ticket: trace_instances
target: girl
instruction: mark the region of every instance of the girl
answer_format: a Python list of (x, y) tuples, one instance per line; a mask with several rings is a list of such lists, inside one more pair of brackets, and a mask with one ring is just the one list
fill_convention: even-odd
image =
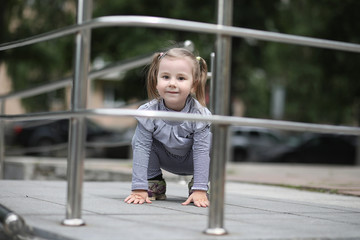
[[(199, 207), (209, 207), (209, 201), (207, 197), (210, 156), (210, 143), (211, 139), (210, 124), (205, 122), (180, 122), (157, 119), (137, 118), (138, 124), (132, 141), (133, 151), (133, 164), (132, 193), (125, 199), (125, 203), (132, 203), (136, 204), (151, 203), (151, 200), (156, 200), (166, 199), (166, 183), (162, 176), (161, 169), (180, 175), (194, 175), (189, 185), (189, 198), (181, 204), (186, 205), (192, 202)], [(181, 48), (174, 48), (164, 53), (158, 53), (154, 55), (147, 77), (147, 87), (148, 95), (151, 101), (141, 106), (139, 110), (152, 110), (210, 115), (210, 111), (205, 106), (205, 85), (207, 77), (207, 64), (201, 57), (196, 57), (188, 50)]]

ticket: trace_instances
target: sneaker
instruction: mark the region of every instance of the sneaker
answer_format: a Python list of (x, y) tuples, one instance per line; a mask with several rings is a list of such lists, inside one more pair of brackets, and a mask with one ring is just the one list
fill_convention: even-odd
[(191, 180), (188, 184), (188, 189), (189, 197), (191, 195), (193, 191), (191, 190), (194, 184), (194, 180), (193, 176)]
[[(191, 180), (188, 184), (188, 189), (189, 197), (193, 192), (192, 188), (194, 184), (194, 180), (193, 176)], [(209, 196), (210, 192), (210, 188), (208, 188), (207, 195), (208, 199), (210, 199)]]
[(165, 191), (166, 193), (166, 184), (165, 180), (148, 180), (148, 194), (149, 198), (151, 201), (156, 200), (165, 200), (166, 198)]

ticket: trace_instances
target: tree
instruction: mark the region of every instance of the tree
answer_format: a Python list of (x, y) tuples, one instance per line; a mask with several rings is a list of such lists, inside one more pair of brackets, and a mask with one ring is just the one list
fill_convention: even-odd
[[(64, 37), (57, 40), (37, 44), (10, 50), (2, 52), (0, 62), (3, 61), (7, 64), (8, 72), (12, 79), (12, 84), (15, 91), (21, 90), (37, 86), (46, 82), (57, 80), (71, 74), (73, 49), (73, 38), (68, 37)], [(3, 12), (1, 23), (3, 27), (1, 28), (0, 41), (2, 43), (29, 37), (69, 25), (74, 24), (74, 1), (8, 1), (6, 0), (1, 2), (5, 8), (1, 8)], [(30, 111), (45, 111), (49, 109), (49, 98), (53, 98), (64, 99), (64, 91), (58, 91), (54, 93), (45, 94), (34, 97), (23, 99), (23, 104), (26, 109)]]
[[(232, 67), (232, 96), (242, 99), (246, 107), (245, 117), (270, 118), (270, 108), (271, 86), (276, 83), (284, 85), (287, 92), (284, 118), (287, 120), (322, 123), (345, 124), (352, 125), (359, 121), (360, 110), (360, 83), (357, 68), (359, 54), (263, 41), (251, 39), (233, 38)], [(360, 43), (359, 17), (357, 10), (360, 6), (360, 2), (353, 0), (345, 0), (341, 1), (325, 0), (312, 1), (308, 0), (273, 0), (269, 1), (255, 0), (235, 0), (234, 5), (234, 26), (349, 42)], [(92, 30), (92, 60), (101, 59), (109, 64), (164, 48), (172, 43), (189, 39), (193, 41), (199, 53), (207, 60), (214, 47), (215, 35), (137, 27), (109, 27)], [(7, 63), (15, 91), (40, 84), (46, 81), (55, 80), (72, 74), (74, 37), (70, 36), (60, 39), (0, 53), (1, 60)], [(23, 1), (3, 0), (0, 12), (2, 17), (0, 21), (0, 43), (31, 36), (75, 23), (76, 0), (55, 0), (50, 2), (45, 0)], [(94, 4), (93, 18), (111, 15), (143, 15), (164, 17), (212, 23), (216, 23), (216, 0), (200, 1), (184, 0), (180, 1), (140, 0), (126, 1), (96, 0)], [(140, 68), (129, 72), (119, 78), (118, 82), (112, 83), (117, 92), (116, 96), (125, 102), (134, 97), (145, 98), (144, 82), (145, 68)], [(62, 92), (41, 96), (24, 102), (30, 111), (41, 111), (47, 108), (46, 103), (49, 98), (62, 97)]]
[[(254, 117), (269, 117), (271, 85), (275, 83), (284, 85), (287, 90), (285, 117), (288, 120), (321, 123), (344, 124), (352, 125), (359, 120), (359, 93), (360, 87), (358, 70), (355, 63), (359, 61), (360, 54), (277, 43), (251, 40), (246, 41), (238, 40), (234, 43), (235, 56), (241, 56), (233, 61), (237, 67), (233, 75), (236, 79), (233, 95), (241, 95), (247, 107), (247, 116)], [(297, 1), (271, 1), (266, 4), (262, 1), (235, 1), (239, 5), (254, 9), (263, 9), (250, 16), (235, 15), (235, 24), (245, 27), (297, 35), (356, 43), (360, 42), (358, 33), (360, 29), (357, 23), (359, 19), (355, 9), (359, 9), (360, 5), (357, 1), (330, 1), (326, 0), (316, 1), (301, 0)]]

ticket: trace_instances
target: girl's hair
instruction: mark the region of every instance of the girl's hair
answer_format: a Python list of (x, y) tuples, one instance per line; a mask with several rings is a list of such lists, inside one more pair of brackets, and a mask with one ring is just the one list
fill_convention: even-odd
[(191, 61), (193, 65), (193, 89), (195, 90), (193, 93), (195, 98), (204, 106), (206, 106), (205, 97), (205, 86), (207, 78), (207, 65), (204, 59), (200, 57), (195, 57), (192, 52), (184, 48), (173, 48), (165, 52), (155, 53), (153, 57), (152, 61), (150, 65), (147, 77), (147, 91), (149, 99), (159, 99), (160, 97), (156, 89), (158, 72), (160, 63), (163, 58), (183, 58), (188, 57)]

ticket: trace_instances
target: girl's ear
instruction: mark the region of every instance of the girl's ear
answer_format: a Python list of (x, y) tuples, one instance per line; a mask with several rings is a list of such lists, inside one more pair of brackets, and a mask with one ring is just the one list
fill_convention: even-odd
[(193, 79), (193, 81), (191, 89), (191, 93), (194, 94), (195, 94), (196, 90), (196, 83)]
[(196, 97), (196, 85), (194, 82), (193, 84), (190, 92), (193, 97)]

